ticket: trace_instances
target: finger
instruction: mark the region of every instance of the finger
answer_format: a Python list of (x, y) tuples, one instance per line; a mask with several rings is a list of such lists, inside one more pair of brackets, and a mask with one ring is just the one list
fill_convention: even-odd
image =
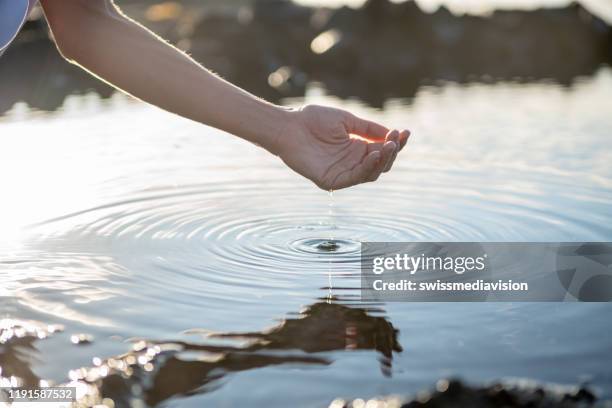
[(401, 147), (400, 141), (401, 137), (400, 132), (396, 130), (393, 131), (388, 134), (387, 139), (387, 140), (395, 143), (396, 147), (394, 151), (390, 160), (388, 160), (383, 171), (384, 172), (388, 172), (391, 168), (394, 162)]
[(396, 159), (399, 152), (399, 148), (396, 148), (391, 159), (387, 164), (384, 170), (382, 171), (385, 173), (390, 171)]
[(382, 158), (382, 155), (380, 151), (375, 151), (366, 155), (364, 159), (356, 166), (351, 170), (342, 173), (334, 183), (333, 188), (337, 190), (348, 187), (368, 181), (370, 174), (376, 170)]
[(376, 181), (387, 166), (391, 164), (395, 153), (397, 149), (397, 145), (392, 141), (387, 141), (383, 146), (381, 153), (381, 159), (375, 169), (373, 170), (368, 179), (368, 181)]
[(386, 168), (391, 166), (396, 155), (398, 150), (398, 144), (392, 140), (389, 141), (384, 144), (382, 152), (384, 160), (385, 161), (383, 166), (381, 166), (381, 172), (385, 170)]
[(393, 130), (388, 132), (387, 133), (384, 139), (383, 139), (379, 142), (375, 142), (367, 144), (367, 148), (368, 152), (382, 150), (383, 147), (385, 143), (389, 141), (394, 141), (398, 146), (399, 144), (399, 133), (397, 130)]
[(399, 150), (402, 150), (403, 148), (406, 144), (411, 134), (412, 133), (408, 130), (404, 130), (400, 133), (400, 137), (399, 146), (400, 146)]
[(367, 152), (369, 153), (382, 150), (383, 146), (386, 141), (384, 139), (380, 142), (367, 143)]
[(354, 115), (350, 115), (347, 125), (347, 129), (348, 133), (357, 135), (371, 141), (384, 141), (389, 129), (375, 122), (360, 118)]

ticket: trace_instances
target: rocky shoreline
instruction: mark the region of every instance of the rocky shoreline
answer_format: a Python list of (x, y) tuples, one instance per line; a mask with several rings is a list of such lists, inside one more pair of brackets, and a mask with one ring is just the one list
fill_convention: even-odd
[(192, 45), (189, 50), (198, 60), (205, 61), (214, 69), (240, 81), (245, 74), (240, 67), (249, 66), (248, 76), (270, 78), (269, 84), (280, 94), (301, 95), (305, 84), (310, 81), (322, 82), (331, 93), (343, 97), (358, 97), (375, 106), (392, 97), (412, 97), (421, 84), (448, 81), (458, 82), (512, 80), (529, 81), (551, 79), (563, 84), (570, 84), (574, 78), (592, 74), (600, 65), (612, 61), (612, 28), (577, 3), (561, 8), (541, 9), (530, 11), (497, 11), (489, 16), (456, 16), (443, 6), (432, 14), (425, 13), (412, 1), (393, 3), (388, 0), (368, 0), (360, 10), (346, 7), (335, 10), (303, 7), (284, 0), (255, 1), (252, 10), (234, 15), (207, 15), (194, 28)]
[[(255, 0), (251, 4), (237, 7), (180, 6), (163, 3), (125, 4), (126, 11), (213, 70), (260, 96), (276, 102), (284, 97), (303, 96), (308, 83), (321, 82), (328, 92), (343, 98), (355, 97), (379, 108), (388, 98), (412, 98), (421, 86), (443, 82), (552, 81), (569, 86), (575, 79), (592, 74), (603, 65), (609, 65), (612, 60), (612, 27), (576, 2), (565, 7), (520, 11), (496, 11), (489, 16), (453, 15), (445, 6), (432, 13), (423, 12), (415, 2), (392, 3), (388, 0), (368, 0), (359, 10), (346, 7), (336, 9), (304, 7), (287, 0)], [(104, 97), (111, 94), (112, 90), (61, 60), (50, 41), (44, 21), (31, 21), (0, 63), (0, 82), (3, 92), (0, 102), (0, 112), (8, 110), (16, 101), (23, 100), (35, 108), (51, 111), (61, 105), (66, 95), (94, 90)]]

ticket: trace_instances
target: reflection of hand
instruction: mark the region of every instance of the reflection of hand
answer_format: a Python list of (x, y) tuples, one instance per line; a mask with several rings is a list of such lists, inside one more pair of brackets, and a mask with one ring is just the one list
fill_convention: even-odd
[(278, 144), (277, 152), (284, 162), (295, 171), (314, 182), (319, 187), (326, 190), (337, 190), (358, 184), (377, 180), (381, 173), (390, 170), (398, 152), (404, 147), (410, 135), (409, 131), (390, 131), (382, 125), (359, 118), (348, 112), (338, 109), (314, 105), (309, 105), (299, 110), (291, 113), (292, 118), (291, 123), (277, 140)]

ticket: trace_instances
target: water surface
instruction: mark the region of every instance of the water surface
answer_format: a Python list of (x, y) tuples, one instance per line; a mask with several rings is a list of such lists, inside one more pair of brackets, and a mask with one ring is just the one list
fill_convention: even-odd
[[(612, 396), (612, 371), (606, 361), (612, 349), (608, 304), (366, 304), (359, 302), (359, 241), (610, 241), (612, 237), (612, 115), (608, 105), (612, 89), (612, 71), (603, 67), (594, 77), (581, 79), (569, 88), (551, 83), (446, 84), (421, 88), (413, 100), (390, 100), (382, 111), (333, 98), (313, 84), (304, 100), (287, 100), (287, 104), (324, 103), (342, 107), (393, 126), (409, 127), (415, 135), (393, 170), (377, 182), (328, 195), (285, 168), (277, 159), (242, 141), (118, 96), (102, 104), (94, 95), (69, 98), (60, 112), (37, 114), (18, 104), (0, 122), (0, 168), (3, 190), (0, 206), (0, 317), (64, 325), (64, 331), (34, 342), (19, 354), (19, 366), (30, 369), (30, 378), (68, 382), (71, 370), (130, 351), (134, 340), (142, 338), (172, 350), (168, 359), (154, 359), (147, 380), (135, 380), (144, 391), (139, 397), (150, 404), (165, 402), (167, 406), (279, 406), (289, 399), (294, 406), (326, 406), (333, 398), (414, 392), (445, 376), (456, 375), (476, 383), (514, 376), (565, 384), (590, 381), (603, 396)], [(70, 336), (81, 332), (94, 336), (90, 345), (71, 345)], [(332, 250), (316, 246), (329, 239), (339, 240)]]

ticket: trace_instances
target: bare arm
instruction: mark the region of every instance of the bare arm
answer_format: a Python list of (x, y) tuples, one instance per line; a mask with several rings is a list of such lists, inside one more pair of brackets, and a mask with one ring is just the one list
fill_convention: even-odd
[[(310, 107), (300, 110), (292, 110), (268, 103), (231, 84), (208, 71), (185, 54), (165, 42), (145, 28), (122, 14), (110, 0), (40, 0), (60, 51), (69, 60), (116, 87), (142, 100), (189, 119), (221, 129), (257, 144), (278, 155), (292, 168), (325, 189), (337, 189), (375, 179), (383, 170), (388, 170), (400, 146), (405, 143), (409, 133), (387, 135), (388, 130), (382, 126), (359, 119), (345, 111), (321, 107)], [(348, 137), (352, 133), (379, 141), (370, 144)], [(385, 137), (389, 141), (384, 149)]]

